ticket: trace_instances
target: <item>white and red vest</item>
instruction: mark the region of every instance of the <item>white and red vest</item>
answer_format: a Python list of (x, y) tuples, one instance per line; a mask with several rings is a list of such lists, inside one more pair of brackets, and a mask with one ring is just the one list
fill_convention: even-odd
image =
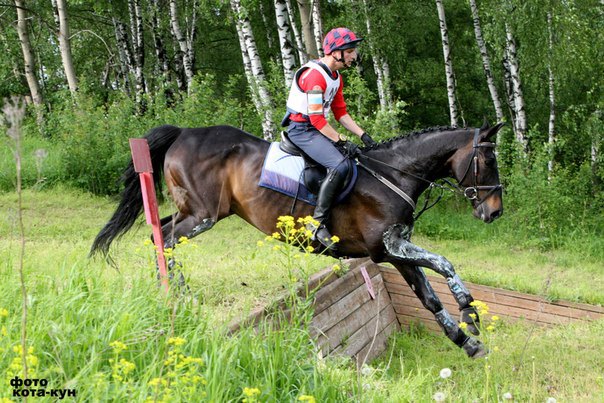
[(286, 105), (288, 111), (292, 113), (302, 114), (306, 116), (313, 114), (313, 111), (309, 111), (309, 96), (312, 96), (303, 91), (299, 86), (298, 81), (303, 74), (308, 74), (311, 69), (318, 71), (323, 77), (326, 83), (326, 89), (322, 96), (323, 108), (323, 115), (327, 118), (332, 103), (341, 84), (341, 78), (338, 72), (335, 80), (331, 75), (323, 66), (316, 61), (310, 61), (300, 68), (295, 74), (291, 87)]

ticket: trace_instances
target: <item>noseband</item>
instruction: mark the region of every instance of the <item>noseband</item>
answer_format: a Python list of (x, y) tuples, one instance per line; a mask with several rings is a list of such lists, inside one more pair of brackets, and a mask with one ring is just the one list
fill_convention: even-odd
[[(495, 148), (496, 144), (491, 142), (479, 142), (479, 137), (480, 129), (476, 128), (474, 133), (473, 144), (473, 151), (468, 165), (463, 176), (459, 181), (459, 189), (464, 196), (471, 201), (476, 201), (479, 203), (474, 207), (477, 207), (483, 203), (491, 194), (498, 190), (503, 189), (503, 185), (499, 183), (496, 185), (478, 185), (479, 166), (478, 161), (478, 148)], [(463, 183), (471, 170), (473, 165), (473, 186), (464, 187)], [(479, 196), (479, 191), (488, 191), (487, 195), (482, 200)]]

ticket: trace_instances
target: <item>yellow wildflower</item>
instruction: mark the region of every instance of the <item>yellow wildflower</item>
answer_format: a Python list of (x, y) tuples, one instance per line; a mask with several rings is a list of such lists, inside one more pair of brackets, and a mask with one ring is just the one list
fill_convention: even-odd
[(116, 354), (118, 354), (122, 351), (127, 349), (127, 345), (123, 343), (120, 341), (117, 340), (110, 343), (110, 347), (113, 349)]
[(178, 337), (172, 337), (168, 339), (167, 344), (170, 345), (179, 346), (183, 345), (186, 341), (184, 338)]
[(338, 236), (334, 235), (331, 237), (331, 241), (334, 243), (338, 243), (340, 240), (340, 238)]
[(260, 394), (262, 392), (257, 388), (253, 388), (245, 387), (243, 390), (243, 394), (246, 396), (250, 397), (255, 396)]
[(258, 247), (262, 247), (264, 244), (264, 242), (259, 240), (258, 242), (257, 240), (257, 245)]
[(279, 240), (281, 237), (280, 233), (276, 232), (275, 231), (272, 235), (272, 238)]
[(8, 310), (4, 308), (0, 308), (0, 317), (7, 317), (9, 313)]
[(181, 244), (188, 244), (189, 242), (189, 238), (185, 236), (181, 236), (178, 240), (178, 243)]
[(459, 325), (460, 329), (465, 330), (467, 328), (468, 324), (464, 322), (463, 322), (459, 323)]
[(299, 401), (305, 401), (311, 403), (316, 403), (316, 399), (313, 396), (309, 395), (303, 395), (298, 398)]
[(499, 320), (500, 319), (497, 315), (493, 315), (491, 319), (494, 323), (495, 322)]

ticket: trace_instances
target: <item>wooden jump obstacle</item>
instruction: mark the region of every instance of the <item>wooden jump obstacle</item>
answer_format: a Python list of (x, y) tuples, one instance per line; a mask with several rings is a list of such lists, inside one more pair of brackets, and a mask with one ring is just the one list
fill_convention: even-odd
[[(376, 264), (367, 258), (347, 261), (351, 269), (341, 277), (337, 277), (330, 267), (310, 277), (308, 289), (315, 290), (314, 315), (310, 327), (311, 334), (317, 341), (323, 355), (345, 355), (353, 358), (359, 366), (378, 356), (386, 349), (388, 336), (404, 327), (420, 323), (432, 331), (441, 332), (433, 316), (421, 303), (396, 269)], [(549, 302), (537, 296), (469, 283), (465, 283), (475, 299), (485, 302), (489, 307), (489, 313), (510, 321), (523, 320), (540, 325), (566, 324), (576, 320), (592, 320), (604, 318), (604, 307), (560, 301)], [(444, 305), (455, 317), (458, 307), (448, 288), (446, 281), (441, 277), (429, 276), (430, 282)], [(280, 301), (268, 308), (260, 308), (244, 320), (231, 325), (231, 331), (235, 331), (244, 324), (256, 324), (276, 311), (285, 309), (284, 302)], [(304, 291), (301, 287), (298, 295), (303, 295)]]

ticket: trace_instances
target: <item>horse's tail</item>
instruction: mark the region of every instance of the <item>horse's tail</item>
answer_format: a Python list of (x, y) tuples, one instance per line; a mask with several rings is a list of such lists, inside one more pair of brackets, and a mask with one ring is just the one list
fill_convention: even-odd
[[(120, 202), (113, 215), (96, 237), (91, 247), (90, 256), (96, 255), (100, 250), (104, 256), (108, 255), (110, 245), (117, 238), (123, 235), (131, 229), (143, 209), (143, 201), (139, 176), (135, 171), (132, 159), (120, 179), (125, 185), (120, 197)], [(158, 194), (161, 194), (161, 182), (166, 152), (181, 133), (181, 129), (175, 126), (165, 125), (153, 129), (145, 135), (149, 146), (154, 176), (154, 183)]]

